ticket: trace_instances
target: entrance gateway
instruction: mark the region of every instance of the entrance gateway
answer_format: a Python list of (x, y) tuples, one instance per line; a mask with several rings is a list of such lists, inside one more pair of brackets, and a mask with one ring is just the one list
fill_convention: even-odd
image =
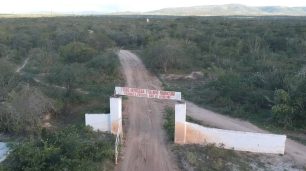
[[(180, 114), (175, 116), (176, 120), (179, 115), (181, 119), (186, 119), (186, 104), (181, 102), (181, 92), (168, 91), (154, 90), (137, 88), (123, 87), (115, 87), (114, 96), (110, 97), (110, 114), (91, 114), (85, 113), (85, 121), (86, 125), (90, 126), (96, 131), (110, 132), (116, 135), (115, 148), (115, 163), (117, 164), (118, 155), (119, 151), (119, 144), (121, 144), (123, 132), (122, 127), (122, 96), (128, 96), (139, 97), (150, 98), (170, 100), (174, 100), (178, 103), (175, 107), (175, 111), (180, 110), (184, 110), (179, 112)], [(175, 136), (175, 142), (179, 142), (181, 143), (184, 141), (184, 137), (180, 136)], [(176, 106), (178, 105), (182, 106), (184, 108)], [(179, 130), (181, 131), (186, 132), (183, 130)], [(179, 137), (179, 139), (176, 138)], [(180, 124), (175, 124), (178, 125)]]
[[(114, 96), (110, 97), (110, 114), (91, 114), (85, 113), (85, 121), (86, 125), (91, 126), (95, 131), (99, 131), (110, 132), (113, 134), (122, 134), (122, 96), (131, 96), (136, 97), (151, 98), (167, 100), (174, 100), (178, 103), (175, 106), (175, 114), (176, 112), (175, 120), (186, 120), (186, 103), (182, 102), (181, 92), (170, 91), (154, 90), (138, 88), (122, 87), (115, 87)], [(175, 142), (184, 142), (182, 138), (177, 138)]]
[(263, 153), (284, 154), (285, 150), (286, 135), (267, 134), (238, 131), (226, 130), (206, 127), (192, 123), (186, 121), (186, 103), (182, 101), (181, 92), (154, 90), (137, 88), (123, 87), (115, 87), (114, 96), (110, 97), (110, 114), (85, 114), (85, 121), (86, 125), (90, 126), (96, 131), (110, 132), (116, 135), (116, 143), (115, 147), (116, 155), (118, 154), (117, 147), (120, 142), (122, 135), (122, 96), (128, 96), (149, 98), (173, 100), (176, 100), (175, 109), (175, 119), (174, 142), (178, 144), (214, 144), (222, 146), (222, 148), (243, 151), (259, 153)]
[(185, 144), (185, 137), (186, 133), (185, 129), (187, 129), (181, 124), (186, 125), (182, 123), (184, 123), (186, 119), (186, 103), (182, 102), (182, 99), (181, 92), (169, 91), (156, 90), (144, 89), (137, 88), (123, 87), (115, 87), (115, 95), (126, 96), (140, 97), (151, 98), (166, 100), (173, 100), (177, 101), (177, 104), (175, 104), (175, 134), (174, 139), (175, 143)]

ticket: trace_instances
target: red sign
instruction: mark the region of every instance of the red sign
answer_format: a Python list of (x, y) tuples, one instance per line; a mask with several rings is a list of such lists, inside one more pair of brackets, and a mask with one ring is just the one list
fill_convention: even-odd
[(168, 91), (154, 90), (144, 89), (125, 87), (116, 87), (115, 90), (115, 94), (118, 95), (122, 95), (138, 97), (154, 98), (161, 99), (182, 100), (181, 99), (181, 92)]

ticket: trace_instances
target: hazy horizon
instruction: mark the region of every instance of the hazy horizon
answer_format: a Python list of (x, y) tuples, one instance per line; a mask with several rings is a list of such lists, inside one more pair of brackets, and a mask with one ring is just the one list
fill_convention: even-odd
[(242, 0), (217, 0), (213, 2), (194, 0), (185, 1), (183, 0), (170, 0), (166, 1), (158, 0), (148, 2), (144, 2), (140, 0), (104, 0), (103, 2), (99, 0), (74, 0), (76, 1), (68, 0), (64, 1), (58, 0), (24, 0), (26, 1), (12, 0), (8, 1), (4, 0), (0, 0), (0, 13), (16, 14), (29, 13), (49, 12), (56, 13), (71, 13), (94, 12), (104, 13), (123, 12), (127, 11), (136, 12), (144, 12), (166, 8), (184, 7), (208, 5), (239, 4), (249, 6), (274, 6), (297, 7), (305, 7), (306, 3), (296, 0), (273, 0), (267, 1), (263, 0), (251, 1), (247, 2)]

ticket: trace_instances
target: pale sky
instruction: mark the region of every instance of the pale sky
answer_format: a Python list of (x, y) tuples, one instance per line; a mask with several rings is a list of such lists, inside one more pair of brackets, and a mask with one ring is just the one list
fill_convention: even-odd
[(291, 6), (289, 7), (298, 6), (306, 6), (306, 0), (147, 0), (149, 1), (141, 0), (0, 0), (0, 13), (21, 13), (42, 12), (46, 12), (71, 13), (75, 13), (85, 11), (110, 12), (129, 11), (142, 12), (164, 8), (175, 7), (206, 5), (236, 4), (241, 4), (251, 6)]

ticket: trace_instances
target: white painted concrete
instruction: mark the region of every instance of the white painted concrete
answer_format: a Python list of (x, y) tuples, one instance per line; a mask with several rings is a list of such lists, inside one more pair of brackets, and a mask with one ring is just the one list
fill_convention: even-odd
[(217, 146), (221, 146), (226, 149), (231, 149), (239, 151), (244, 151), (260, 153), (265, 153), (284, 154), (286, 137), (285, 135), (266, 134), (258, 133), (247, 132), (227, 130), (206, 127), (192, 123), (186, 122), (186, 103), (179, 103), (175, 105), (175, 136), (174, 141), (178, 144), (216, 144)]
[(186, 139), (186, 120), (186, 103), (178, 103), (176, 104), (175, 105), (175, 134), (174, 139), (175, 143), (184, 144)]
[(0, 162), (4, 161), (9, 153), (9, 149), (6, 143), (2, 142), (0, 142)]
[(117, 134), (118, 128), (118, 126), (122, 127), (122, 100), (121, 96), (117, 97), (110, 97), (110, 115), (111, 131), (113, 134)]
[(176, 104), (175, 105), (175, 122), (179, 122), (184, 123), (186, 120), (186, 103), (178, 103)]
[(213, 143), (217, 145), (221, 145), (222, 144), (224, 148), (228, 149), (232, 149), (240, 151), (244, 151), (260, 153), (265, 153), (284, 154), (286, 137), (285, 135), (266, 134), (237, 131), (226, 130), (211, 128), (204, 127), (193, 123), (186, 122), (187, 132), (186, 139), (186, 143), (190, 143), (203, 144)]
[[(118, 133), (118, 128), (121, 128), (122, 126), (122, 98), (120, 97), (110, 97), (110, 114), (85, 114), (85, 124), (89, 126), (93, 127), (93, 130), (98, 131), (110, 132), (114, 134), (116, 134)], [(122, 129), (119, 129), (121, 131), (120, 134), (122, 131)]]
[(85, 122), (87, 126), (91, 126), (95, 131), (104, 131), (106, 132), (111, 131), (110, 118), (110, 114), (85, 114)]

